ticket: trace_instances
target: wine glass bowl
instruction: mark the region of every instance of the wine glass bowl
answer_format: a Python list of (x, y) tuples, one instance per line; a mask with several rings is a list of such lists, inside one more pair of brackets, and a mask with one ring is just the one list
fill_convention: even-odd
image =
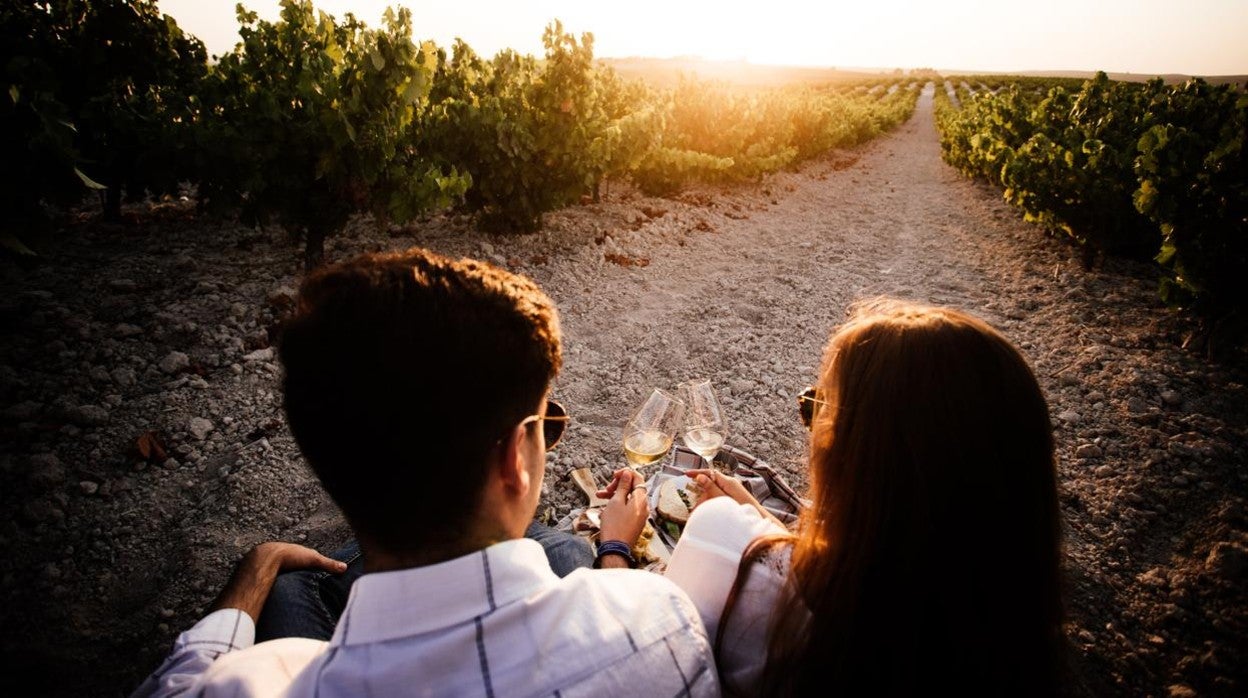
[(635, 470), (655, 463), (662, 459), (671, 448), (675, 435), (682, 424), (684, 405), (677, 396), (656, 388), (630, 418), (624, 428), (623, 443), (626, 459)]
[(727, 425), (720, 405), (710, 380), (696, 380), (681, 384), (680, 393), (686, 405), (686, 416), (683, 435), (685, 445), (704, 459), (708, 467), (712, 467), (714, 458), (723, 446), (727, 432)]

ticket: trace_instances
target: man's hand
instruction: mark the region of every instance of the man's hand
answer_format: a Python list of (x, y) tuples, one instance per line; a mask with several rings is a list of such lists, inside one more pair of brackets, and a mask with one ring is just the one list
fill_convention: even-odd
[(247, 553), (239, 563), (229, 581), (210, 608), (210, 612), (227, 608), (239, 609), (247, 613), (253, 620), (257, 620), (278, 573), (303, 569), (322, 570), (334, 573), (342, 573), (348, 568), (346, 564), (325, 556), (314, 550), (301, 545), (277, 542), (267, 542), (257, 546)]
[(613, 474), (612, 478), (605, 488), (597, 491), (596, 496), (601, 499), (611, 499), (617, 490), (621, 485), (621, 481), (625, 481), (623, 484), (624, 489), (627, 490), (635, 486), (644, 485), (644, 480), (635, 470), (630, 467), (618, 468)]
[(649, 511), (646, 491), (642, 477), (630, 468), (622, 468), (615, 473), (610, 484), (598, 496), (611, 499), (601, 512), (600, 540), (620, 540), (631, 547), (636, 543), (644, 527)]

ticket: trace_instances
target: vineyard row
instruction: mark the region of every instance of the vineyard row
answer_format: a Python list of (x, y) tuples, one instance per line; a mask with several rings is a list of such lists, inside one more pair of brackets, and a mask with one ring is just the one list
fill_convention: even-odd
[(1245, 309), (1245, 281), (1248, 273), (1248, 96), (1231, 85), (1215, 86), (1199, 79), (1168, 87), (1159, 79), (1144, 83), (1113, 82), (1103, 73), (1074, 87), (1069, 81), (1046, 79), (992, 83), (971, 77), (937, 90), (935, 108), (944, 159), (965, 174), (1003, 186), (1005, 199), (1021, 208), (1028, 219), (1078, 242), (1091, 254), (1106, 253), (1155, 260), (1159, 270), (1161, 296), (1169, 303), (1196, 307), (1214, 318), (1234, 317)]
[(477, 214), (482, 226), (512, 232), (538, 229), (545, 212), (597, 195), (606, 180), (628, 180), (647, 193), (671, 193), (693, 183), (751, 180), (833, 149), (862, 143), (905, 121), (913, 111), (921, 81), (898, 79), (815, 88), (745, 89), (687, 78), (667, 90), (624, 79), (594, 60), (592, 35), (572, 36), (555, 21), (543, 34), (543, 58), (506, 51), (484, 58), (460, 40), (449, 48), (413, 41), (410, 12), (388, 10), (379, 28), (369, 28), (349, 14), (339, 21), (315, 9), (309, 0), (283, 0), (279, 20), (269, 23), (239, 6), (240, 41), (232, 51), (210, 62), (200, 41), (186, 34), (150, 0), (60, 0), (4, 4), (0, 11), (0, 62), (8, 98), (0, 98), (0, 151), (6, 164), (0, 202), (0, 242), (19, 251), (30, 230), (49, 223), (49, 211), (81, 201), (84, 187), (101, 189), (107, 215), (119, 215), (122, 199), (167, 194), (190, 182), (202, 210), (258, 222), (273, 219), (305, 239), (308, 264), (319, 262), (324, 242), (358, 212), (371, 212), (381, 221), (406, 221), (421, 212), (454, 204)]

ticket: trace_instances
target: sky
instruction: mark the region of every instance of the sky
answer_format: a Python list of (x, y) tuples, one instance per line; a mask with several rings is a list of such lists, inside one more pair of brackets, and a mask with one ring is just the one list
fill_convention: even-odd
[[(338, 17), (348, 11), (375, 27), (386, 5), (404, 5), (413, 11), (414, 37), (448, 45), (459, 36), (483, 56), (507, 47), (540, 55), (542, 29), (556, 17), (572, 33), (593, 32), (596, 57), (660, 57), (689, 56), (763, 64), (855, 68), (929, 67), (946, 70), (1016, 71), (1033, 70), (1100, 70), (1151, 74), (1248, 75), (1248, 0), (1063, 0), (1016, 2), (1009, 0), (821, 0), (717, 0), (636, 0), (606, 3), (593, 0), (390, 0), (314, 0), (316, 7)], [(206, 44), (211, 55), (228, 51), (238, 39), (233, 0), (157, 0), (161, 9)], [(244, 5), (267, 19), (277, 18), (279, 0), (245, 0)]]

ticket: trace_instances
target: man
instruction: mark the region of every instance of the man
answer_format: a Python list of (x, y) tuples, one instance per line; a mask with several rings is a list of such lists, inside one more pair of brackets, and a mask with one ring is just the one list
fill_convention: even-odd
[[(559, 327), (553, 303), (531, 281), (485, 264), (415, 251), (370, 255), (314, 273), (302, 284), (298, 308), (280, 339), (287, 417), (299, 448), (359, 539), (364, 569), (328, 642), (293, 636), (253, 644), (254, 626), (278, 572), (300, 568), (340, 574), (347, 566), (301, 546), (267, 542), (246, 555), (209, 615), (179, 637), (171, 655), (135, 695), (371, 695), (718, 695), (719, 687), (708, 640), (689, 598), (663, 577), (629, 569), (578, 570), (561, 579), (553, 572), (539, 543), (522, 538), (540, 497), (547, 444), (563, 430), (547, 403), (549, 385), (561, 366)], [(645, 493), (627, 473), (617, 484), (603, 519), (603, 540), (634, 541), (644, 520)], [(627, 567), (627, 553), (604, 543), (597, 561), (601, 567)]]

